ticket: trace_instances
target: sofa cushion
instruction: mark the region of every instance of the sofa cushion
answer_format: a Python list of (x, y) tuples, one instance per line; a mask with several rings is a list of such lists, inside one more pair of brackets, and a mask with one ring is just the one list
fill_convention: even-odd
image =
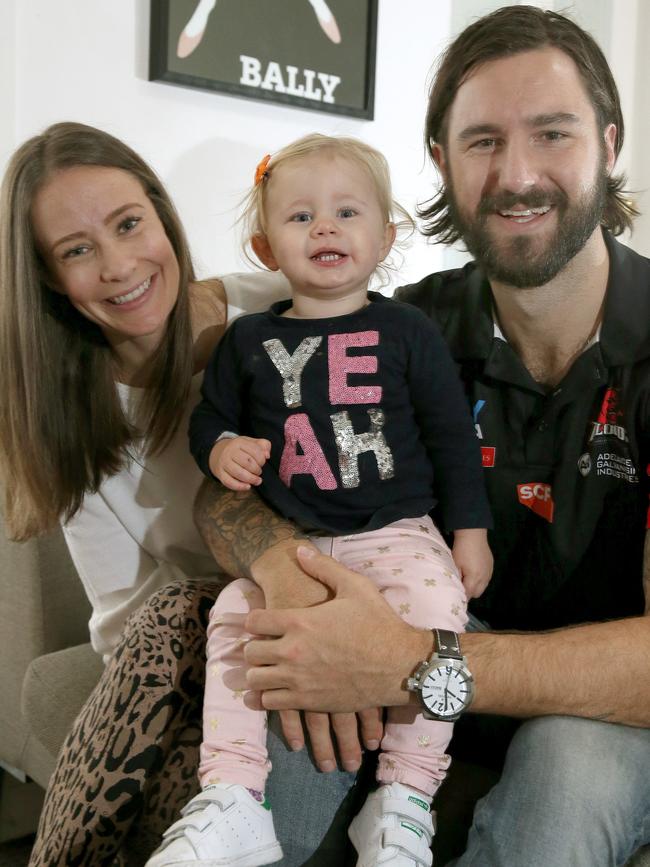
[(30, 663), (25, 676), (21, 698), (22, 712), (31, 732), (54, 759), (57, 754), (78, 713), (99, 679), (103, 670), (103, 663), (90, 644), (82, 644), (38, 657)]

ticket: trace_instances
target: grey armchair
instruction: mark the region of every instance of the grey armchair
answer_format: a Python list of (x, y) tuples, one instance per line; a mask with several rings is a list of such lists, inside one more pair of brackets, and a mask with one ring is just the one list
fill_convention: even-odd
[(90, 608), (60, 532), (21, 544), (9, 542), (2, 530), (0, 534), (0, 627), (2, 654), (0, 672), (0, 840), (13, 839), (35, 829), (43, 791), (52, 772), (58, 751), (72, 722), (100, 675), (103, 663), (88, 644), (88, 621)]

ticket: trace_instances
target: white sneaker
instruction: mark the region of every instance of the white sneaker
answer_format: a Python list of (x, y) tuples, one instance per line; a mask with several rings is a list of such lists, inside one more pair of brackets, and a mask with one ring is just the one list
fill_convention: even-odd
[(172, 824), (163, 836), (162, 844), (147, 861), (145, 867), (231, 867), (256, 867), (273, 863), (282, 859), (283, 853), (275, 834), (272, 815), (269, 807), (255, 800), (244, 786), (234, 785), (211, 785), (193, 798), (181, 812), (182, 818)]
[(431, 813), (429, 805), (420, 794), (399, 783), (393, 783), (382, 786), (368, 796), (362, 809), (350, 825), (348, 834), (358, 854), (357, 867), (374, 867), (379, 864), (393, 867), (431, 867), (433, 859), (430, 847), (435, 831), (433, 819), (435, 815)]

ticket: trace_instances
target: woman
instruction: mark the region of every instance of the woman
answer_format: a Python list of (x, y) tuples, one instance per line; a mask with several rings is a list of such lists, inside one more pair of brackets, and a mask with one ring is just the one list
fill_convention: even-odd
[[(0, 236), (0, 368), (2, 375), (0, 418), (0, 458), (6, 499), (4, 515), (9, 535), (20, 540), (63, 524), (67, 542), (93, 607), (90, 629), (93, 647), (104, 656), (107, 668), (65, 743), (47, 793), (31, 865), (111, 865), (119, 851), (135, 851), (133, 863), (142, 863), (182, 805), (195, 793), (203, 679), (205, 618), (223, 581), (192, 520), (192, 504), (201, 480), (186, 445), (186, 418), (197, 399), (202, 368), (226, 324), (226, 298), (221, 281), (196, 281), (184, 232), (167, 193), (153, 171), (126, 145), (101, 130), (64, 122), (27, 141), (12, 157), (3, 183)], [(275, 540), (271, 525), (255, 556)], [(268, 294), (257, 299), (261, 308), (269, 303)]]

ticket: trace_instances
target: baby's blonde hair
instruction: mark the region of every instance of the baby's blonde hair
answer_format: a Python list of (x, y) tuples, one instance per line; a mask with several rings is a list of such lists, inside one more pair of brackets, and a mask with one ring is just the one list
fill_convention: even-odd
[[(415, 224), (409, 213), (393, 198), (390, 173), (386, 159), (380, 152), (361, 140), (351, 137), (337, 137), (314, 133), (294, 141), (271, 156), (262, 175), (260, 165), (255, 183), (243, 201), (243, 210), (240, 219), (243, 229), (243, 246), (246, 257), (255, 264), (260, 265), (250, 248), (253, 236), (267, 234), (266, 207), (268, 192), (268, 180), (280, 166), (291, 161), (318, 154), (324, 154), (353, 161), (366, 171), (374, 184), (383, 218), (386, 223), (394, 222), (397, 230), (397, 245), (402, 245), (415, 229)], [(393, 264), (387, 258), (380, 267), (393, 268)]]

